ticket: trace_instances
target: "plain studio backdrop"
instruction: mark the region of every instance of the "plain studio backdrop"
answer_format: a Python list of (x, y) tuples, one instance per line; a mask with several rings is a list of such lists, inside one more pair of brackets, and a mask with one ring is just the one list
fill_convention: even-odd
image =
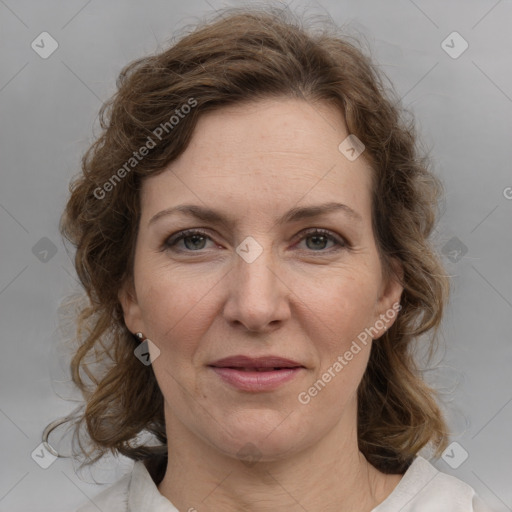
[[(70, 512), (103, 488), (79, 479), (70, 460), (39, 457), (42, 429), (52, 420), (72, 411), (77, 397), (69, 388), (65, 353), (59, 347), (57, 311), (61, 299), (77, 289), (73, 266), (58, 233), (58, 221), (68, 196), (68, 182), (79, 171), (80, 157), (91, 142), (100, 106), (115, 90), (115, 80), (121, 68), (131, 60), (163, 48), (175, 32), (213, 10), (232, 5), (213, 0), (86, 1), (0, 0), (0, 94), (1, 158), (0, 217), (1, 235), (0, 310), (2, 343), (0, 383), (0, 512)], [(334, 22), (362, 40), (414, 115), (447, 192), (442, 215), (434, 239), (453, 281), (452, 297), (443, 325), (443, 344), (434, 369), (425, 374), (441, 391), (453, 435), (451, 447), (435, 466), (469, 483), (497, 511), (512, 511), (512, 342), (512, 175), (511, 170), (512, 152), (512, 2), (508, 0), (451, 1), (401, 0), (321, 0), (307, 4), (290, 3), (291, 8), (332, 17)], [(131, 467), (128, 460), (104, 462), (91, 476), (110, 483)]]

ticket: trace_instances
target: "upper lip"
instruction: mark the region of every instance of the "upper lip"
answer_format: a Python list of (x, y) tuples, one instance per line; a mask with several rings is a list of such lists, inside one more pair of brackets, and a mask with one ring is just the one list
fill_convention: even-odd
[(303, 367), (303, 365), (296, 361), (276, 356), (270, 356), (252, 357), (241, 355), (237, 355), (220, 359), (214, 362), (209, 364), (209, 366), (220, 367), (243, 368), (288, 368)]

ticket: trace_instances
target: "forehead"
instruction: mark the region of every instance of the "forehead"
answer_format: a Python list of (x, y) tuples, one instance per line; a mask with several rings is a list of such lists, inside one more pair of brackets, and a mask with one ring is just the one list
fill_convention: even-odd
[(349, 135), (341, 112), (326, 103), (312, 103), (297, 99), (279, 98), (232, 105), (201, 115), (187, 149), (161, 173), (145, 180), (142, 192), (143, 216), (151, 215), (161, 209), (180, 203), (193, 201), (210, 205), (249, 208), (253, 205), (265, 211), (280, 211), (279, 205), (288, 206), (298, 203), (313, 203), (343, 200), (355, 209), (369, 210), (371, 170), (363, 155), (351, 162), (338, 147)]

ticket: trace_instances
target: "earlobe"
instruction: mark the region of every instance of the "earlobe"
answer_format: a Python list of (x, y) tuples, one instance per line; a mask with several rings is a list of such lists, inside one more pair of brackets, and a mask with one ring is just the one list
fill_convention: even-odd
[(391, 270), (384, 284), (381, 295), (378, 300), (377, 314), (377, 318), (384, 322), (384, 327), (381, 331), (380, 337), (392, 326), (401, 308), (400, 303), (401, 297), (403, 290), (403, 278), (404, 274), (402, 265), (396, 258), (391, 261)]
[(129, 305), (129, 303), (135, 300), (134, 288), (132, 282), (126, 279), (122, 284), (118, 291), (118, 299), (122, 306), (124, 312)]
[(125, 324), (128, 329), (133, 332), (143, 331), (142, 319), (134, 287), (132, 281), (125, 281), (118, 292), (118, 299), (122, 307)]
[(392, 271), (393, 276), (398, 282), (401, 286), (403, 291), (403, 285), (402, 285), (404, 277), (404, 270), (401, 261), (396, 258), (392, 258), (390, 264)]
[(386, 277), (384, 289), (383, 289), (381, 298), (386, 304), (386, 309), (391, 308), (394, 303), (399, 302), (403, 291), (403, 284), (404, 271), (401, 263), (397, 258), (392, 258), (390, 262), (390, 269)]

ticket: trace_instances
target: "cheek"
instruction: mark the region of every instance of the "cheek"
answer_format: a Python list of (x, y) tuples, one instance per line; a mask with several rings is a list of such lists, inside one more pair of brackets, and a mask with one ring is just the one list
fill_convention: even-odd
[(316, 337), (311, 329), (309, 336), (314, 342), (318, 365), (309, 382), (309, 387), (304, 390), (303, 398), (309, 400), (318, 414), (327, 415), (334, 421), (356, 394), (358, 386), (367, 367), (372, 340), (364, 331), (373, 324), (374, 306), (377, 294), (374, 280), (353, 273), (349, 276), (345, 275), (335, 280), (331, 279), (325, 293), (316, 295), (317, 301), (314, 305), (314, 314), (317, 332)]
[(198, 286), (190, 286), (174, 274), (166, 271), (153, 273), (146, 279), (140, 299), (144, 324), (148, 332), (147, 336), (157, 345), (160, 351), (159, 357), (153, 362), (153, 369), (160, 388), (168, 401), (174, 402), (178, 399), (184, 408), (190, 392), (198, 394), (195, 372), (191, 371), (191, 366), (210, 323), (207, 313), (209, 296), (204, 296)]
[(344, 272), (336, 277), (327, 278), (322, 288), (316, 288), (315, 301), (306, 302), (314, 311), (321, 324), (327, 327), (326, 332), (330, 334), (326, 348), (329, 353), (342, 353), (350, 347), (352, 341), (366, 328), (370, 326), (374, 320), (374, 311), (377, 294), (376, 282), (369, 274), (354, 272)]
[[(212, 301), (215, 294), (215, 286), (220, 285), (218, 277), (194, 274), (181, 270), (177, 270), (167, 265), (153, 265), (149, 264), (140, 267), (136, 282), (137, 296), (141, 311), (142, 319), (147, 330), (145, 334), (157, 344), (163, 354), (167, 353), (189, 355), (193, 353), (197, 344), (210, 324), (213, 311)], [(172, 359), (177, 364), (179, 360)]]

